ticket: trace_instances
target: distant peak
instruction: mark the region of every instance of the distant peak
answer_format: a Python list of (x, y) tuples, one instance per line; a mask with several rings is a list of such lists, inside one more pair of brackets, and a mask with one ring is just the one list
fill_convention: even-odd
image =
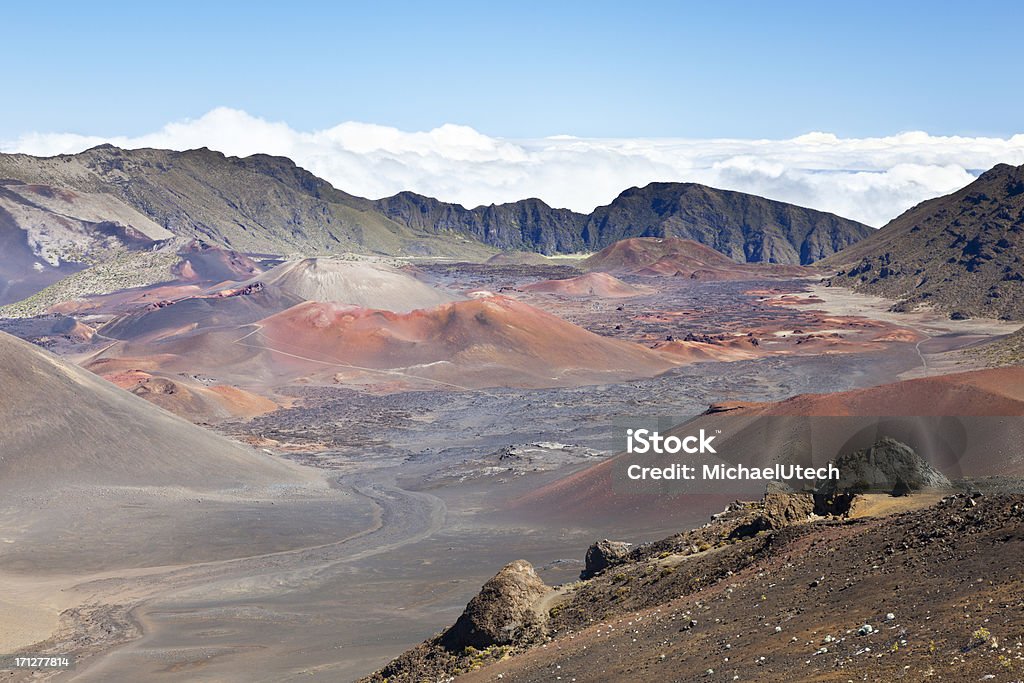
[(1015, 166), (1005, 163), (998, 163), (990, 169), (986, 171), (979, 176), (979, 180), (986, 180), (1003, 178), (1009, 176), (1015, 176), (1024, 172), (1024, 165), (1019, 166)]

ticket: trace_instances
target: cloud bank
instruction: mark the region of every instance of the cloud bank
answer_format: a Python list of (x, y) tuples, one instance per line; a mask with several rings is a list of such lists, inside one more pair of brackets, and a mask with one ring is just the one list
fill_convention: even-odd
[(170, 123), (157, 131), (136, 137), (100, 137), (61, 133), (33, 133), (0, 144), (0, 150), (46, 156), (77, 152), (105, 141), (124, 148), (153, 147), (181, 150), (205, 146), (235, 157), (261, 153), (286, 156), (345, 191), (374, 199), (408, 190), (471, 207), (537, 196), (552, 206), (587, 212), (610, 201), (624, 189), (657, 181), (687, 181), (747, 192), (831, 212), (878, 226), (923, 200), (951, 192), (971, 182), (977, 173), (999, 163), (1024, 164), (1024, 133), (1007, 139), (978, 137), (943, 137), (915, 131), (879, 138), (847, 138), (816, 132), (785, 140), (715, 139), (601, 139), (558, 136), (539, 139), (492, 138), (466, 126), (447, 124), (426, 132), (409, 132), (373, 124), (346, 122), (325, 130), (305, 132), (234, 109), (218, 107), (199, 118)]

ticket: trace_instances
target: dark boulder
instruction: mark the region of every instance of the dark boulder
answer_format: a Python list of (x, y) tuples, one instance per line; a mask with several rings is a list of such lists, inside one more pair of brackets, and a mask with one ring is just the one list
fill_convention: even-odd
[(624, 561), (630, 552), (631, 544), (625, 542), (613, 541), (604, 539), (591, 545), (587, 551), (585, 561), (585, 568), (581, 574), (581, 579), (587, 579), (592, 577), (608, 568)]

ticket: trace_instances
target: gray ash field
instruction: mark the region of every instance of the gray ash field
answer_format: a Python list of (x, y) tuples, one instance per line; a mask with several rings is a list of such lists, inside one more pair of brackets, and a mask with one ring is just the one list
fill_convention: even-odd
[(920, 363), (912, 348), (901, 353), (879, 357), (860, 355), (768, 358), (727, 363), (703, 363), (674, 369), (659, 377), (625, 383), (572, 388), (524, 390), (503, 388), (471, 391), (410, 391), (383, 395), (335, 387), (304, 387), (288, 391), (299, 404), (245, 421), (222, 423), (219, 429), (237, 438), (276, 442), (273, 446), (306, 463), (335, 468), (348, 464), (412, 462), (442, 466), (461, 459), (481, 458), (513, 444), (555, 441), (608, 452), (617, 441), (616, 420), (633, 417), (689, 417), (705, 411), (712, 403), (731, 401), (775, 401), (798, 393), (839, 391), (877, 384)]

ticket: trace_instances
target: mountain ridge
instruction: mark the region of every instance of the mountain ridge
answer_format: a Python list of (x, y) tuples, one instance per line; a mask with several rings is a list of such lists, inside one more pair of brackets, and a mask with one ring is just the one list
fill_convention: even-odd
[(56, 186), (80, 192), (108, 193), (182, 239), (199, 240), (241, 251), (271, 253), (359, 251), (384, 254), (479, 258), (499, 249), (561, 253), (598, 250), (623, 237), (676, 236), (703, 242), (739, 261), (801, 264), (826, 256), (869, 235), (872, 228), (838, 216), (738, 192), (719, 190), (691, 183), (656, 183), (626, 190), (609, 204), (588, 215), (553, 207), (536, 198), (469, 208), (406, 191), (377, 200), (355, 197), (284, 157), (261, 154), (235, 158), (206, 148), (178, 151), (145, 148), (127, 150), (104, 144), (76, 154), (42, 157), (19, 154), (0, 154), (0, 178)]
[(873, 228), (836, 215), (741, 192), (718, 189), (696, 183), (658, 182), (626, 189), (610, 203), (585, 214), (550, 207), (540, 199), (530, 198), (511, 203), (483, 205), (471, 209), (410, 192), (403, 192), (374, 202), (388, 217), (412, 228), (439, 231), (462, 231), (505, 250), (527, 249), (546, 253), (596, 251), (623, 239), (638, 237), (679, 237), (703, 243), (739, 262), (805, 265), (835, 253), (873, 233)]

